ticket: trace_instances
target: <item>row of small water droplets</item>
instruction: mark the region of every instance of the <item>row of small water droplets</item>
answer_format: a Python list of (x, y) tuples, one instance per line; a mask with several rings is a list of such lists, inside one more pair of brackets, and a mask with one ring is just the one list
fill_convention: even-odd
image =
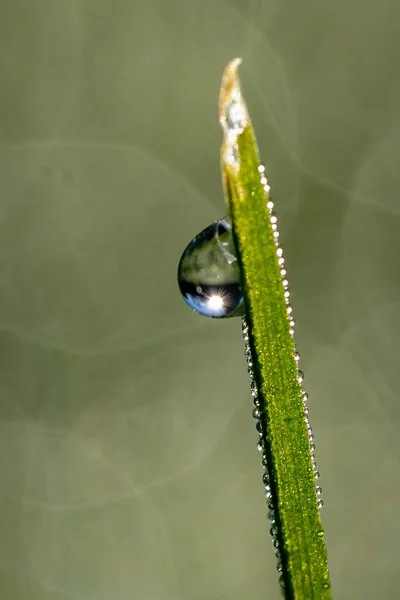
[[(275, 509), (271, 491), (267, 452), (265, 446), (261, 420), (261, 402), (259, 397), (258, 388), (255, 379), (253, 367), (253, 360), (250, 347), (249, 328), (245, 317), (242, 318), (242, 326), (243, 336), (245, 343), (245, 351), (248, 367), (248, 371), (250, 379), (251, 392), (254, 404), (253, 417), (255, 420), (259, 438), (257, 449), (262, 452), (262, 463), (264, 471), (262, 476), (262, 480), (264, 485), (268, 511), (268, 517), (271, 524), (270, 532), (272, 537), (272, 542), (277, 560), (277, 570), (281, 575), (283, 570), (280, 549), (280, 544), (278, 534), (278, 530), (276, 522)], [(280, 583), (283, 584), (283, 578)]]
[[(270, 189), (265, 172), (265, 166), (260, 163), (258, 170), (261, 176), (260, 180), (268, 199), (267, 206), (270, 216), (270, 220), (276, 246), (276, 252), (278, 259), (284, 292), (284, 296), (287, 308), (287, 313), (289, 321), (289, 332), (293, 339), (295, 323), (293, 316), (293, 310), (290, 304), (290, 295), (289, 286), (283, 253), (279, 240), (279, 235), (277, 223), (277, 217), (274, 211), (274, 205), (272, 201), (268, 196)], [(315, 452), (314, 436), (309, 419), (308, 396), (302, 385), (304, 378), (304, 373), (298, 368), (297, 375), (297, 379), (301, 387), (302, 398), (304, 417), (308, 434), (310, 452), (314, 477), (316, 481), (321, 477), (317, 467)], [(324, 503), (321, 497), (322, 489), (316, 482), (316, 491), (318, 508), (322, 508)], [(300, 355), (297, 349), (294, 353), (294, 358), (297, 364), (299, 363)]]
[[(267, 460), (260, 419), (260, 410), (261, 404), (255, 379), (249, 339), (249, 327), (244, 317), (243, 319), (243, 333), (251, 390), (255, 407), (253, 413), (259, 437), (257, 448), (263, 452), (262, 459), (264, 470), (262, 478), (265, 488), (273, 541), (273, 545), (278, 559), (277, 571), (282, 573), (282, 565), (279, 553), (279, 545), (274, 508), (272, 501)], [(261, 183), (267, 197), (267, 206), (276, 247), (276, 251), (287, 309), (290, 336), (294, 337), (295, 322), (293, 316), (293, 310), (290, 304), (290, 294), (282, 248), (279, 241), (279, 233), (277, 223), (277, 217), (274, 211), (274, 204), (268, 196), (270, 189), (265, 172), (265, 166), (260, 163), (258, 170), (261, 176)], [(304, 416), (308, 434), (310, 452), (315, 481), (319, 479), (320, 475), (316, 463), (314, 437), (309, 420), (308, 395), (305, 390), (301, 387)], [(316, 482), (316, 495), (319, 509), (323, 506), (322, 489)], [(304, 373), (298, 368), (297, 379), (301, 386), (304, 380)], [(300, 357), (297, 349), (294, 354), (294, 359), (298, 365)]]
[[(270, 220), (276, 246), (276, 252), (278, 259), (284, 292), (284, 296), (287, 308), (287, 312), (289, 321), (289, 333), (294, 338), (294, 332), (295, 322), (293, 316), (293, 310), (290, 304), (290, 295), (289, 286), (283, 253), (279, 240), (279, 233), (277, 227), (277, 217), (274, 211), (274, 207), (273, 203), (268, 196), (270, 189), (265, 173), (265, 166), (260, 163), (258, 170), (261, 176), (261, 183), (268, 198), (267, 205), (270, 215)], [(314, 437), (309, 419), (308, 395), (302, 386), (304, 379), (304, 373), (298, 368), (297, 375), (297, 379), (301, 387), (302, 399), (304, 416), (308, 434), (310, 452), (314, 477), (316, 481), (320, 478), (320, 474), (317, 468), (315, 453), (315, 448)], [(318, 508), (322, 508), (324, 503), (321, 497), (322, 492), (322, 488), (316, 484), (316, 491)], [(297, 364), (299, 363), (300, 355), (297, 349), (294, 353), (294, 358)]]

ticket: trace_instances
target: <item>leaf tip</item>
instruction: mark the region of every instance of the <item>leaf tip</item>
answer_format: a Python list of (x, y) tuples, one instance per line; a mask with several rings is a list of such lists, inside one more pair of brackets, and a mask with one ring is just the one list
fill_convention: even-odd
[(238, 137), (244, 130), (250, 121), (246, 105), (242, 95), (238, 71), (239, 67), (242, 62), (242, 58), (235, 58), (228, 63), (223, 73), (219, 97), (219, 120), (224, 133), (224, 139), (222, 149), (223, 161), (235, 167), (239, 166), (237, 147), (237, 141)]
[(219, 119), (221, 124), (224, 129), (229, 125), (229, 107), (234, 105), (235, 107), (240, 104), (244, 106), (244, 103), (241, 92), (239, 76), (238, 75), (238, 69), (242, 62), (242, 58), (234, 58), (228, 63), (223, 72), (219, 98)]

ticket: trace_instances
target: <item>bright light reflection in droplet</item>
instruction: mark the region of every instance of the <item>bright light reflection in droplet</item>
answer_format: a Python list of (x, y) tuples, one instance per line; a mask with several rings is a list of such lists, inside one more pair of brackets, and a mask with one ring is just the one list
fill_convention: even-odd
[(222, 296), (216, 294), (216, 295), (211, 296), (208, 300), (208, 305), (211, 311), (218, 311), (222, 309), (224, 305), (224, 302)]

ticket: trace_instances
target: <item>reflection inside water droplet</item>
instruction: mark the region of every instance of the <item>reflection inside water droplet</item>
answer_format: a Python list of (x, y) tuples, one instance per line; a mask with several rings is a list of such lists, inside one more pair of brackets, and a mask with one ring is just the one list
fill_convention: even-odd
[(211, 224), (196, 236), (189, 244), (182, 255), (178, 269), (178, 283), (184, 299), (192, 309), (207, 317), (220, 318), (243, 315), (243, 298), (240, 283), (240, 276), (234, 249), (231, 227), (228, 219), (224, 218)]

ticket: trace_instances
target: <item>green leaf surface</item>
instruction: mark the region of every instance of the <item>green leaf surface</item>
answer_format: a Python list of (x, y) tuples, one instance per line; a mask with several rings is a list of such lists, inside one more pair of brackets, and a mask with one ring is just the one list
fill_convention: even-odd
[(255, 136), (245, 103), (242, 97), (237, 71), (241, 60), (235, 59), (226, 67), (222, 81), (219, 106), (220, 120), (224, 133), (221, 151), (221, 168), (227, 204), (232, 223), (235, 247), (241, 274), (254, 375), (259, 394), (263, 448), (268, 464), (268, 470), (282, 565), (281, 579), (285, 598), (325, 600), (332, 597), (327, 565), (327, 554), (320, 517), (310, 450), (309, 436), (304, 413), (303, 396), (295, 355), (295, 347), (290, 325), (291, 309), (284, 295), (283, 280), (286, 276), (275, 224), (275, 216), (263, 175)]

